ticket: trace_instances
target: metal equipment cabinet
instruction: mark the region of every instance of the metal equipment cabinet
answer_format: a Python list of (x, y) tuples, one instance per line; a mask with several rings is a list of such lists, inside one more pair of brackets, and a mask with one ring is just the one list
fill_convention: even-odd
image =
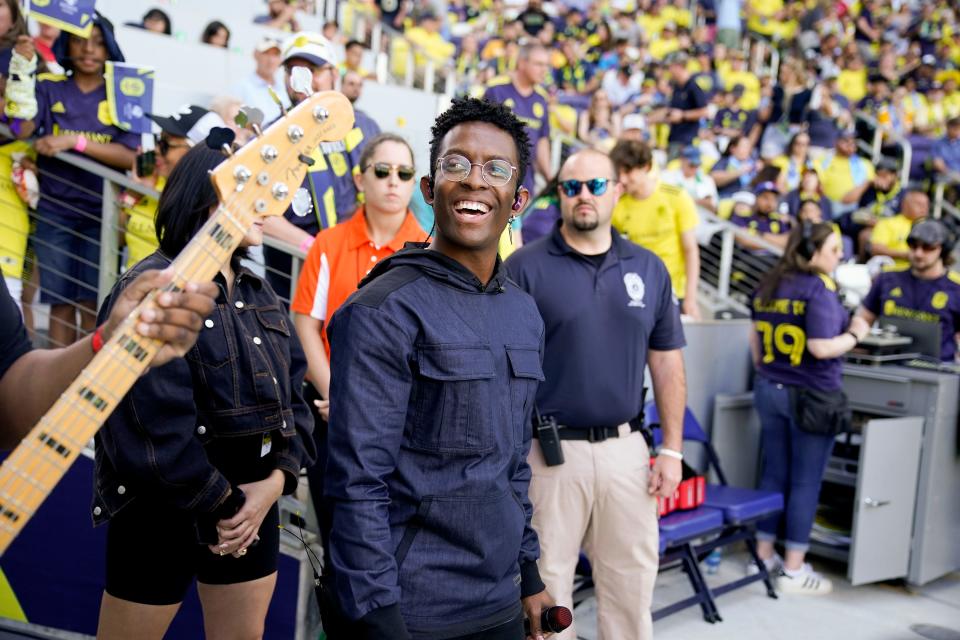
[[(850, 550), (811, 543), (811, 552), (848, 562), (848, 577), (853, 585), (895, 578), (905, 578), (909, 584), (921, 585), (960, 568), (960, 446), (958, 435), (958, 396), (960, 392), (960, 376), (897, 366), (844, 365), (844, 386), (853, 409), (871, 417), (864, 425), (857, 460), (832, 456), (824, 480), (856, 488)], [(715, 397), (712, 438), (725, 469), (734, 470), (732, 483), (753, 487), (759, 460), (759, 425), (752, 407), (752, 393)]]

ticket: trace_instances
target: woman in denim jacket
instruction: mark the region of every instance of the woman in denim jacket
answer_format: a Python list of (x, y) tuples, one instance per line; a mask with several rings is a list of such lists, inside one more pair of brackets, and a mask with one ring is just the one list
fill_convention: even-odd
[[(147, 372), (131, 389), (96, 438), (96, 474), (93, 516), (97, 525), (107, 520), (106, 588), (101, 607), (98, 638), (127, 638), (135, 627), (137, 638), (162, 638), (194, 577), (198, 579), (207, 637), (260, 637), (274, 587), (279, 549), (278, 498), (296, 490), (301, 466), (310, 465), (315, 455), (311, 434), (313, 422), (300, 390), (306, 369), (305, 356), (277, 296), (267, 283), (239, 265), (245, 247), (262, 243), (262, 221), (255, 222), (237, 251), (214, 279), (220, 289), (214, 313), (205, 320), (196, 345), (182, 358)], [(156, 226), (161, 248), (122, 276), (99, 312), (105, 317), (118, 293), (143, 269), (166, 267), (204, 223), (219, 202), (207, 175), (224, 157), (203, 145), (191, 149), (172, 173), (159, 203)]]

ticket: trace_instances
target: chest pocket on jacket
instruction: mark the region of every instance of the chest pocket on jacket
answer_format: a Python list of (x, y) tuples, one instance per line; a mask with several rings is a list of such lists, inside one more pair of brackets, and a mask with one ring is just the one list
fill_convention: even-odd
[(237, 358), (237, 353), (235, 347), (232, 343), (232, 328), (228, 329), (224, 320), (227, 314), (219, 304), (210, 316), (205, 319), (196, 344), (187, 354), (187, 359), (197, 362), (207, 367), (217, 369)]
[(256, 314), (258, 322), (265, 330), (266, 335), (270, 338), (277, 353), (284, 361), (284, 365), (289, 365), (289, 339), (291, 335), (289, 325), (289, 321), (284, 312), (278, 306), (269, 306), (256, 309)]
[(538, 385), (544, 379), (538, 347), (506, 346), (507, 353), (511, 368), (510, 392), (511, 400), (511, 418), (513, 426), (514, 445), (520, 447), (523, 443), (527, 430), (532, 429), (530, 418), (532, 411)]
[(423, 345), (417, 349), (417, 366), (420, 374), (414, 385), (416, 424), (410, 438), (412, 446), (435, 451), (458, 452), (475, 452), (489, 449), (493, 447), (491, 389), (494, 372), (493, 355), (486, 345), (467, 346)]

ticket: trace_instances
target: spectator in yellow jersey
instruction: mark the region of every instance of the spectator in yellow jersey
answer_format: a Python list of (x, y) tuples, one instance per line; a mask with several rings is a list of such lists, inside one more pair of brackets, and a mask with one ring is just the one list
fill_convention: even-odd
[(857, 154), (856, 133), (852, 128), (841, 131), (832, 154), (827, 154), (819, 163), (817, 168), (822, 180), (822, 186), (824, 193), (831, 201), (835, 217), (854, 210), (862, 195), (870, 186), (875, 175), (874, 164)]
[(740, 107), (745, 110), (753, 110), (758, 109), (760, 102), (760, 82), (757, 76), (747, 68), (746, 54), (740, 50), (731, 50), (730, 55), (730, 67), (726, 69), (718, 67), (724, 86), (727, 90), (731, 90), (737, 85), (743, 85), (744, 92), (740, 99)]
[(837, 82), (838, 92), (846, 98), (852, 104), (856, 104), (867, 95), (867, 85), (868, 73), (863, 60), (858, 53), (845, 57), (842, 70), (838, 73)]
[(694, 318), (700, 317), (697, 301), (697, 289), (700, 271), (699, 249), (694, 230), (699, 222), (694, 200), (682, 188), (662, 182), (654, 164), (651, 148), (644, 142), (621, 141), (615, 146), (610, 155), (625, 189), (613, 212), (613, 226), (634, 242), (652, 251), (664, 262), (670, 275), (675, 295), (680, 299), (682, 312)]
[(909, 265), (910, 250), (907, 242), (911, 229), (915, 222), (929, 216), (929, 198), (924, 192), (917, 190), (910, 190), (904, 197), (901, 212), (897, 215), (879, 220), (874, 228), (870, 238), (870, 249), (873, 256), (881, 255), (888, 256), (894, 259), (896, 266), (903, 267)]
[[(439, 72), (453, 59), (456, 51), (455, 45), (447, 41), (440, 33), (440, 19), (431, 12), (424, 12), (420, 17), (417, 26), (407, 29), (404, 33), (406, 40), (412, 46), (415, 53), (415, 63), (418, 70), (422, 70), (428, 61), (432, 62)], [(406, 72), (404, 60), (402, 71)], [(399, 53), (398, 49), (394, 48), (394, 54)]]
[(363, 77), (370, 79), (376, 79), (376, 75), (370, 70), (363, 66), (363, 57), (366, 47), (360, 42), (356, 40), (349, 40), (344, 47), (344, 59), (339, 66), (340, 75), (343, 76), (349, 71), (355, 71)]

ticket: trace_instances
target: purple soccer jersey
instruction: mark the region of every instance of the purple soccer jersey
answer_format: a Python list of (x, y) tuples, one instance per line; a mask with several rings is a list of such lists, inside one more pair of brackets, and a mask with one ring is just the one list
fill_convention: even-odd
[[(42, 74), (36, 85), (38, 113), (35, 119), (38, 136), (53, 135), (82, 134), (91, 142), (106, 143), (117, 142), (134, 150), (138, 145), (140, 136), (124, 131), (110, 122), (105, 85), (88, 93), (82, 92), (73, 80), (65, 76)], [(42, 175), (40, 182), (41, 208), (56, 211), (65, 217), (81, 217), (85, 214), (100, 218), (102, 202), (102, 180), (93, 174), (51, 157), (39, 155), (38, 166)]]
[(760, 347), (760, 372), (774, 382), (828, 391), (841, 388), (841, 358), (817, 359), (805, 348), (809, 339), (830, 339), (840, 334), (848, 327), (849, 317), (837, 295), (834, 283), (828, 277), (809, 274), (792, 274), (783, 278), (773, 296), (765, 301), (755, 296), (751, 302), (751, 314)]
[(915, 277), (910, 268), (882, 272), (877, 278), (863, 302), (863, 307), (877, 316), (902, 317), (932, 323), (939, 323), (941, 330), (941, 360), (951, 362), (956, 358), (956, 335), (960, 328), (960, 275), (952, 272), (932, 280), (926, 280)]

